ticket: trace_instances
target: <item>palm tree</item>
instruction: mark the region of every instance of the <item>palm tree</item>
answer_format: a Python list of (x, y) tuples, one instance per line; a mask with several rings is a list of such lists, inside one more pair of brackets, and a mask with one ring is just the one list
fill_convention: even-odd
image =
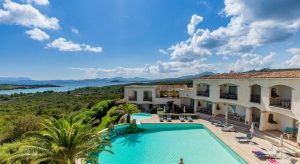
[(122, 104), (118, 107), (122, 110), (127, 114), (127, 118), (125, 119), (127, 119), (127, 123), (130, 123), (131, 117), (131, 116), (133, 113), (137, 113), (140, 112), (136, 105), (132, 104), (125, 103), (123, 104)]
[(52, 118), (46, 119), (42, 124), (42, 130), (37, 132), (32, 132), (27, 134), (29, 138), (22, 144), (18, 152), (8, 159), (11, 163), (20, 160), (28, 160), (33, 163), (41, 163), (45, 162), (49, 163), (68, 164), (75, 164), (75, 161), (79, 159), (92, 161), (97, 164), (98, 162), (97, 157), (92, 154), (102, 151), (107, 151), (112, 152), (105, 147), (111, 147), (110, 142), (106, 141), (102, 141), (100, 134), (96, 133), (93, 127), (91, 122), (84, 124), (82, 119), (78, 117), (69, 116), (66, 118), (58, 119)]

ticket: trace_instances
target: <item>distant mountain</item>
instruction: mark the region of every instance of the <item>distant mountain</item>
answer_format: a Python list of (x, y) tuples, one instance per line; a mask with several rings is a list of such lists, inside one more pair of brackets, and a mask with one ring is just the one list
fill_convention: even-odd
[(212, 72), (203, 72), (199, 74), (192, 75), (182, 76), (174, 79), (180, 79), (184, 80), (196, 78), (204, 76), (212, 75), (216, 74)]
[(0, 81), (17, 81), (28, 80), (32, 80), (30, 78), (22, 77), (0, 77)]
[(131, 83), (158, 82), (172, 81), (181, 80), (191, 80), (191, 79), (203, 76), (209, 75), (213, 75), (215, 73), (211, 72), (201, 72), (203, 73), (193, 75), (189, 75), (185, 76), (171, 78), (161, 79), (151, 80), (144, 78), (139, 77), (127, 78), (122, 77), (104, 78), (89, 79), (77, 80), (43, 80), (45, 81), (37, 80), (31, 80), (30, 78), (20, 77), (0, 77), (0, 84), (7, 84), (26, 85), (47, 85), (45, 84), (52, 85), (58, 85), (63, 86), (67, 85), (84, 86), (99, 86), (100, 84), (107, 83), (121, 83), (119, 84), (126, 83)]
[[(119, 77), (115, 77), (113, 78), (106, 78), (107, 81), (114, 81), (129, 82), (137, 82), (150, 81), (148, 79), (137, 77), (129, 78)], [(104, 80), (103, 78), (102, 80)]]
[(13, 84), (30, 85), (49, 84), (57, 85), (72, 84), (76, 85), (77, 84), (83, 85), (92, 86), (96, 85), (100, 83), (107, 83), (111, 82), (116, 83), (123, 83), (138, 82), (142, 82), (149, 81), (148, 79), (137, 77), (131, 78), (116, 77), (112, 78), (101, 78), (93, 79), (75, 80), (43, 80), (45, 81), (37, 80), (32, 80), (28, 78), (0, 78), (0, 84)]
[(190, 75), (178, 77), (173, 78), (159, 79), (153, 81), (166, 81), (181, 80), (191, 80), (191, 79), (200, 77), (209, 75), (213, 75), (216, 73), (210, 72), (201, 72), (203, 73), (192, 75)]

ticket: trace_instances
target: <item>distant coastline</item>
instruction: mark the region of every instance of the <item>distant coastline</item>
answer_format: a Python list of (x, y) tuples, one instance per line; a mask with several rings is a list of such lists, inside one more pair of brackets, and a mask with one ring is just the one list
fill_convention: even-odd
[(24, 89), (30, 89), (43, 88), (48, 87), (46, 88), (53, 87), (62, 87), (58, 85), (46, 84), (31, 85), (27, 85), (11, 84), (0, 84), (0, 90), (9, 90)]

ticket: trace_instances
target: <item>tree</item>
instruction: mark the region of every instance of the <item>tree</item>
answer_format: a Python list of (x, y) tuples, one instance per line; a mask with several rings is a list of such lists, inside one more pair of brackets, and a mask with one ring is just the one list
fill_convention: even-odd
[(59, 119), (51, 118), (45, 120), (42, 124), (42, 128), (40, 131), (28, 133), (27, 135), (29, 138), (22, 143), (19, 150), (12, 157), (7, 160), (12, 163), (21, 160), (28, 160), (33, 163), (44, 163), (75, 164), (75, 160), (79, 159), (88, 160), (98, 164), (97, 157), (91, 155), (101, 151), (111, 151), (105, 148), (111, 147), (110, 142), (101, 140), (101, 135), (97, 133), (93, 127), (91, 122), (84, 124), (82, 119), (78, 117), (68, 116), (67, 118), (63, 118)]
[(119, 105), (119, 108), (124, 111), (127, 115), (127, 123), (130, 123), (131, 117), (131, 116), (133, 113), (137, 113), (140, 112), (136, 105), (127, 103), (126, 103)]

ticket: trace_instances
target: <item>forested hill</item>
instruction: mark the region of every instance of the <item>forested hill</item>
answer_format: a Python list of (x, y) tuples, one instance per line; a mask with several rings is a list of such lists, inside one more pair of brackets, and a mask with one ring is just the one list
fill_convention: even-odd
[(32, 89), (36, 88), (51, 87), (61, 87), (58, 85), (47, 84), (33, 85), (26, 85), (10, 84), (0, 84), (0, 90), (7, 90), (22, 89)]

